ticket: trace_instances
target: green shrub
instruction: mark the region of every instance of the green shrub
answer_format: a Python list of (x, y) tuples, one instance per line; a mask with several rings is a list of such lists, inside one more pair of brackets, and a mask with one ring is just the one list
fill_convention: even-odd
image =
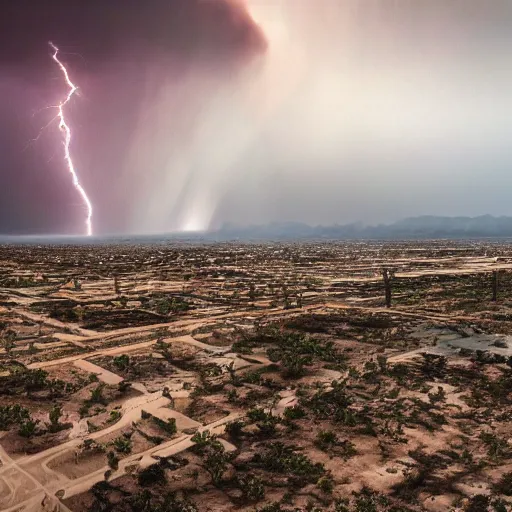
[(218, 441), (216, 440), (209, 443), (203, 454), (204, 455), (203, 464), (204, 468), (210, 475), (212, 482), (215, 486), (219, 486), (221, 484), (223, 475), (227, 469), (228, 465), (232, 458), (232, 455), (226, 452), (223, 445)]
[(319, 463), (313, 463), (308, 457), (301, 453), (297, 453), (293, 447), (287, 446), (280, 442), (272, 442), (262, 453), (258, 453), (253, 457), (253, 462), (257, 465), (268, 471), (290, 475), (294, 477), (298, 477), (302, 483), (315, 483), (325, 472), (323, 465)]
[(170, 418), (166, 420), (163, 420), (155, 416), (150, 417), (154, 423), (161, 429), (169, 435), (171, 436), (177, 433), (176, 419), (174, 418)]
[(259, 477), (252, 475), (245, 475), (237, 478), (237, 482), (238, 486), (242, 492), (243, 500), (245, 501), (256, 502), (264, 498), (265, 492), (265, 488), (262, 481)]
[(191, 441), (195, 443), (193, 450), (197, 453), (202, 453), (205, 448), (211, 443), (215, 441), (218, 442), (215, 435), (212, 436), (208, 430), (206, 430), (201, 432), (197, 432), (192, 436)]
[(122, 413), (118, 410), (112, 410), (107, 421), (107, 422), (112, 424), (117, 422), (122, 417)]
[(283, 414), (286, 419), (290, 420), (294, 420), (304, 418), (306, 415), (304, 408), (299, 405), (296, 405), (292, 407), (288, 407), (285, 409)]
[(243, 433), (244, 422), (240, 420), (235, 420), (231, 422), (230, 422), (226, 425), (225, 429), (229, 436), (234, 439), (237, 439), (241, 437)]
[(120, 436), (113, 440), (112, 444), (115, 450), (120, 453), (127, 454), (131, 453), (132, 445), (131, 440), (128, 438), (124, 436)]
[(109, 467), (113, 470), (117, 470), (119, 466), (119, 459), (115, 453), (116, 452), (110, 451), (107, 454), (107, 460)]
[(6, 430), (14, 424), (20, 424), (31, 418), (28, 409), (17, 404), (14, 405), (0, 406), (0, 430)]
[(497, 484), (495, 484), (494, 489), (496, 493), (501, 494), (508, 496), (512, 496), (512, 472), (508, 472), (501, 477)]
[(320, 490), (325, 493), (330, 494), (333, 492), (334, 488), (334, 482), (331, 476), (323, 476), (318, 480), (317, 485)]
[(319, 431), (315, 441), (315, 445), (322, 450), (326, 451), (333, 446), (337, 444), (338, 440), (335, 432), (331, 431)]
[(105, 387), (105, 383), (101, 383), (92, 390), (91, 391), (91, 396), (89, 400), (90, 405), (91, 404), (98, 404), (105, 405), (106, 401), (103, 395), (103, 391)]
[(20, 426), (19, 431), (19, 435), (23, 436), (24, 437), (29, 438), (35, 435), (37, 431), (37, 426), (39, 422), (38, 420), (34, 421), (35, 420), (25, 420)]
[(130, 358), (128, 355), (124, 354), (120, 355), (113, 358), (112, 363), (117, 369), (121, 371), (125, 370), (129, 367), (131, 363)]

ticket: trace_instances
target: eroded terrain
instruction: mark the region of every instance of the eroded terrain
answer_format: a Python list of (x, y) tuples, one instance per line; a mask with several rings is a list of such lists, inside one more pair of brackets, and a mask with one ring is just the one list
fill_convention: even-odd
[[(242, 244), (191, 245), (0, 246), (0, 510), (54, 511), (315, 511), (508, 511), (512, 502), (512, 250), (507, 244), (475, 242), (375, 243), (324, 243), (246, 245)], [(383, 269), (390, 284), (391, 307), (386, 307)]]

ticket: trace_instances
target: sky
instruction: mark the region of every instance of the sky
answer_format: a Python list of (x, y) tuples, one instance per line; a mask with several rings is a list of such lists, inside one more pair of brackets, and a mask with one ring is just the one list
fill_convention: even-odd
[(226, 0), (7, 0), (0, 5), (0, 234), (82, 234), (86, 210), (65, 166), (63, 142), (54, 107), (68, 94), (62, 74), (51, 57), (48, 41), (55, 43), (79, 93), (64, 110), (72, 132), (71, 153), (79, 178), (94, 207), (93, 224), (95, 234), (144, 233), (214, 229), (226, 223), (259, 224), (276, 221), (299, 221), (311, 224), (380, 223), (418, 215), (511, 215), (512, 157), (509, 140), (512, 133), (512, 3), (508, 0)]

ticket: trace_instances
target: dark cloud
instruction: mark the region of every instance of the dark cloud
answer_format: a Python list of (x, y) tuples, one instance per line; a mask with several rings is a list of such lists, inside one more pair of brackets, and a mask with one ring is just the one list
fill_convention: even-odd
[(195, 57), (211, 59), (221, 62), (238, 57), (245, 57), (264, 48), (266, 44), (261, 33), (248, 15), (242, 3), (235, 0), (150, 0), (142, 2), (138, 0), (44, 0), (16, 0), (2, 2), (0, 22), (0, 59), (3, 64), (18, 65), (39, 60), (46, 52), (45, 43), (53, 40), (70, 52), (75, 50), (93, 63), (116, 55), (125, 59), (138, 58), (146, 52), (160, 52), (189, 59)]
[(0, 1), (0, 232), (78, 232), (84, 215), (80, 201), (63, 166), (61, 136), (53, 124), (36, 143), (26, 145), (55, 114), (41, 108), (55, 103), (65, 94), (62, 79), (49, 54), (47, 40), (55, 41), (81, 92), (66, 111), (73, 128), (73, 154), (80, 176), (95, 205), (95, 232), (147, 232), (214, 227), (225, 222), (255, 223), (294, 219), (310, 223), (383, 222), (411, 215), (436, 213), (447, 215), (512, 214), (509, 197), (511, 181), (512, 73), (509, 63), (512, 47), (512, 1), (508, 0), (8, 0)]
[(76, 83), (80, 86), (81, 100), (70, 107), (68, 113), (75, 129), (74, 151), (85, 181), (97, 197), (98, 206), (105, 220), (104, 230), (114, 230), (121, 227), (125, 212), (121, 198), (116, 206), (105, 190), (112, 186), (122, 193), (123, 187), (117, 182), (118, 162), (123, 159), (130, 133), (138, 122), (141, 99), (157, 87), (151, 77), (174, 75), (177, 80), (194, 68), (217, 75), (231, 75), (266, 48), (266, 41), (240, 1), (230, 0), (13, 0), (0, 3), (0, 232), (9, 233), (77, 231), (77, 219), (81, 217), (80, 203), (62, 164), (60, 139), (56, 125), (52, 125), (36, 143), (29, 143), (56, 112), (40, 109), (59, 100), (65, 91), (60, 75), (50, 57), (48, 41), (58, 45)]

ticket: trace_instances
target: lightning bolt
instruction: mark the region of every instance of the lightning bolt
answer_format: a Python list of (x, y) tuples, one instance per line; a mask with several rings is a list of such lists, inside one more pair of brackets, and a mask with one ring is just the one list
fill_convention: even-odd
[(86, 230), (87, 236), (92, 236), (92, 223), (93, 209), (92, 204), (84, 188), (80, 183), (70, 152), (70, 146), (72, 137), (70, 128), (66, 121), (64, 111), (64, 107), (69, 103), (76, 92), (77, 88), (71, 80), (68, 73), (67, 69), (58, 56), (59, 50), (52, 42), (48, 42), (53, 52), (52, 58), (59, 67), (62, 72), (66, 83), (69, 88), (69, 91), (65, 99), (55, 106), (58, 110), (57, 118), (59, 119), (59, 128), (64, 134), (64, 156), (68, 169), (72, 176), (73, 184), (76, 189), (79, 193), (86, 207)]

